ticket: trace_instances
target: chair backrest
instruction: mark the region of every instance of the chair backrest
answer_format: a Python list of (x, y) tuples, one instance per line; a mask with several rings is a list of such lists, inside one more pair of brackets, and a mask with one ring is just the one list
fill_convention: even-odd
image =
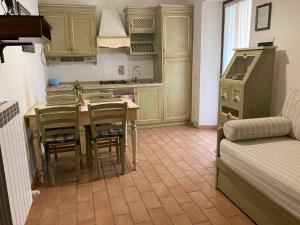
[(300, 91), (293, 90), (289, 90), (286, 97), (282, 112), (282, 116), (287, 118), (291, 121), (292, 125), (292, 129), (291, 136), (297, 139), (298, 140), (300, 140)]
[(79, 106), (66, 106), (64, 107), (52, 107), (41, 109), (35, 108), (36, 116), (41, 138), (42, 143), (45, 143), (46, 139), (54, 136), (73, 135), (79, 141)]
[(85, 92), (84, 97), (85, 99), (96, 98), (113, 98), (113, 93), (109, 92), (102, 92), (98, 91), (95, 91), (91, 92)]
[(106, 103), (94, 105), (88, 105), (88, 107), (90, 118), (91, 130), (92, 138), (95, 139), (96, 137), (96, 132), (103, 131), (121, 129), (122, 131), (122, 136), (125, 137), (126, 135), (126, 126), (127, 110), (128, 106), (127, 102), (121, 103)]
[(47, 105), (76, 105), (78, 101), (75, 95), (67, 94), (61, 94), (57, 95), (47, 95), (46, 98)]

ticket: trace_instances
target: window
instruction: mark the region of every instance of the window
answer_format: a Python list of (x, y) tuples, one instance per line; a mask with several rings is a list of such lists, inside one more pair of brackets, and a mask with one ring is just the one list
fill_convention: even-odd
[(222, 72), (224, 72), (230, 61), (234, 53), (233, 49), (240, 48), (249, 47), (250, 30), (251, 16), (252, 0), (232, 0), (224, 3), (223, 8), (223, 37), (222, 60)]

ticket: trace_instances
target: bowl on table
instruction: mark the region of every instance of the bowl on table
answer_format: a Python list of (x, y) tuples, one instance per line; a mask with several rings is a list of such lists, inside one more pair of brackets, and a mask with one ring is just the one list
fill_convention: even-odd
[(48, 81), (50, 86), (56, 87), (59, 86), (60, 82), (58, 79), (49, 79)]

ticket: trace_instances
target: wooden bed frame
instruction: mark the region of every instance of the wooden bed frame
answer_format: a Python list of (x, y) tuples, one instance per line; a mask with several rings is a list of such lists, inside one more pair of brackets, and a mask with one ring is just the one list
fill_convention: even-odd
[(220, 191), (231, 200), (244, 212), (255, 222), (259, 225), (300, 225), (300, 221), (296, 217), (292, 215), (286, 210), (270, 199), (265, 195), (250, 184), (227, 166), (223, 162), (220, 157), (220, 141), (224, 138), (223, 129), (219, 127), (218, 132), (217, 155), (217, 189)]

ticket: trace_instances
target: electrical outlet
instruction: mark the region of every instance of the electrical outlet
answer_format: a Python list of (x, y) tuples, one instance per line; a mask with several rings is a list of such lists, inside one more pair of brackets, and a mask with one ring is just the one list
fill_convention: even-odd
[(118, 74), (121, 75), (125, 75), (125, 66), (123, 65), (118, 65)]

